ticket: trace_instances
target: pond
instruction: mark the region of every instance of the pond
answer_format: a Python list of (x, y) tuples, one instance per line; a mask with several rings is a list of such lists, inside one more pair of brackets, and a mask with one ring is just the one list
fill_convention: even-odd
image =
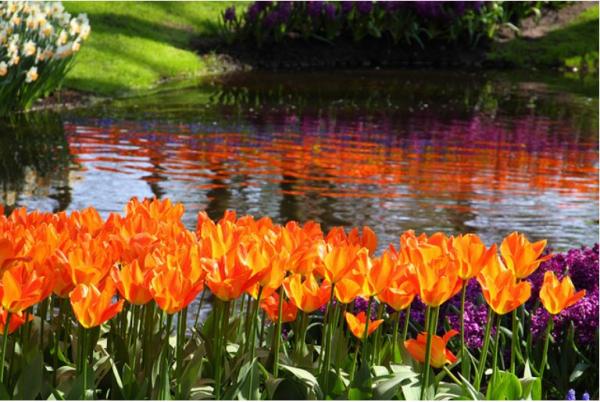
[(2, 123), (0, 138), (0, 201), (8, 211), (17, 206), (52, 211), (77, 209), (92, 205), (106, 217), (110, 211), (121, 211), (130, 197), (168, 197), (185, 205), (184, 222), (193, 229), (198, 211), (206, 209), (212, 218), (219, 218), (227, 208), (242, 214), (267, 215), (279, 222), (317, 220), (325, 230), (335, 226), (371, 226), (379, 236), (380, 249), (397, 242), (400, 232), (411, 228), (419, 232), (477, 232), (487, 243), (496, 242), (515, 229), (534, 239), (547, 238), (555, 251), (598, 241), (598, 83), (587, 83), (531, 73), (408, 71), (358, 71), (330, 73), (245, 73), (163, 85), (152, 92), (90, 108), (54, 113), (34, 113)]

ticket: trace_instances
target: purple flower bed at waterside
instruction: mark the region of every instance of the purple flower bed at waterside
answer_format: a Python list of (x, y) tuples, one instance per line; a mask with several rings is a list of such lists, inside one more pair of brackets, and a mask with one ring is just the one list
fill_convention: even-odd
[(279, 42), (287, 38), (296, 38), (315, 39), (323, 41), (332, 41), (339, 38), (351, 39), (356, 42), (368, 37), (391, 40), (394, 44), (401, 43), (411, 46), (415, 45), (423, 47), (426, 42), (435, 41), (471, 46), (478, 44), (482, 39), (492, 38), (502, 24), (515, 23), (520, 19), (538, 12), (541, 5), (548, 6), (547, 2), (481, 2), (453, 1), (379, 2), (364, 1), (354, 2), (325, 2), (321, 1), (293, 2), (282, 1), (276, 2), (257, 1), (241, 12), (233, 6), (223, 12), (224, 29), (238, 39), (248, 39), (256, 41), (258, 45), (271, 41)]

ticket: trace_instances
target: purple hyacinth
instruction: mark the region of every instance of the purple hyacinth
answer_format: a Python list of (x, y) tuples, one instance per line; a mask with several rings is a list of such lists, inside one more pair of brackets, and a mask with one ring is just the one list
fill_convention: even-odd
[(566, 396), (566, 400), (571, 401), (575, 401), (576, 399), (576, 393), (574, 389), (569, 389)]
[(353, 10), (354, 6), (354, 2), (350, 1), (345, 1), (341, 2), (341, 10), (343, 14), (347, 14), (351, 12)]
[(279, 21), (279, 15), (277, 11), (270, 11), (266, 16), (263, 21), (264, 26), (267, 28), (271, 28), (275, 26)]
[(310, 17), (315, 18), (320, 16), (323, 8), (323, 2), (321, 1), (310, 1), (306, 3), (307, 5), (307, 12)]
[(399, 1), (384, 1), (382, 2), (378, 2), (377, 4), (381, 6), (382, 9), (389, 13), (392, 13), (398, 10), (402, 7), (403, 3)]
[[(468, 348), (473, 349), (482, 348), (485, 334), (485, 328), (487, 324), (488, 312), (488, 307), (484, 304), (477, 304), (467, 300), (465, 303), (464, 323), (465, 327), (465, 342)], [(460, 312), (455, 313), (449, 313), (447, 317), (450, 324), (453, 329), (460, 330)], [(492, 332), (495, 333), (495, 328), (492, 328)]]
[(588, 392), (584, 392), (582, 396), (582, 400), (586, 401), (590, 400), (590, 396)]
[(336, 13), (336, 7), (335, 5), (331, 3), (328, 3), (323, 6), (324, 13), (327, 19), (331, 20), (335, 19)]
[(247, 20), (252, 21), (256, 20), (257, 17), (261, 10), (260, 6), (260, 2), (254, 2), (248, 9), (246, 15)]
[[(354, 299), (354, 313), (357, 314), (361, 312), (366, 312), (368, 307), (368, 300), (361, 297), (358, 297)], [(377, 316), (377, 312), (378, 304), (376, 301), (373, 301), (371, 305), (370, 318), (370, 320), (374, 320)]]
[(360, 1), (356, 3), (356, 4), (358, 12), (362, 14), (368, 14), (372, 11), (373, 5), (374, 4), (370, 1)]
[(231, 6), (226, 9), (224, 15), (224, 20), (228, 22), (231, 22), (235, 20), (236, 18), (236, 13), (235, 6)]
[(432, 18), (434, 19), (443, 16), (442, 3), (437, 1), (418, 1), (414, 3), (414, 7), (417, 14), (418, 15), (423, 18)]

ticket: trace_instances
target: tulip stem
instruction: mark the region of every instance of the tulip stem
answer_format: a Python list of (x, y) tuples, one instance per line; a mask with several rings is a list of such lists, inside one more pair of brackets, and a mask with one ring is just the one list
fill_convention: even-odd
[(446, 365), (445, 365), (442, 367), (445, 372), (455, 383), (463, 388), (464, 388), (464, 384), (450, 371)]
[(474, 387), (479, 392), (482, 378), (485, 367), (489, 345), (492, 323), (494, 316), (494, 314), (491, 308), (492, 307), (488, 307), (488, 313), (483, 346), (480, 357), (478, 369), (476, 376)]
[(466, 296), (467, 282), (463, 281), (461, 296), (460, 319), (460, 327), (461, 349), (461, 373), (466, 379), (468, 368), (468, 362), (466, 358), (467, 352), (465, 345), (465, 334), (464, 317)]
[[(258, 309), (263, 289), (260, 285), (258, 292), (256, 303), (254, 304), (253, 308), (250, 337), (249, 345), (250, 349), (250, 364), (252, 365), (254, 362), (256, 350), (255, 346), (256, 332), (256, 323), (258, 319)], [(254, 370), (250, 368), (249, 377), (249, 389), (252, 394), (254, 391)], [(225, 334), (221, 333), (220, 336), (225, 336)]]
[[(375, 335), (373, 351), (373, 363), (379, 364), (380, 362), (380, 356), (379, 350), (380, 336), (381, 330), (377, 329), (376, 328)], [(384, 305), (383, 303), (380, 303), (378, 307), (377, 314), (377, 319), (381, 319), (383, 315), (383, 311)]]
[(403, 327), (403, 331), (402, 335), (401, 344), (403, 345), (406, 340), (408, 333), (411, 309), (411, 305), (409, 305), (407, 309), (405, 311), (405, 317)]
[(496, 376), (497, 370), (497, 363), (498, 353), (500, 338), (499, 333), (500, 335), (500, 330), (501, 315), (498, 314), (496, 317), (496, 329), (495, 340), (494, 344), (493, 357), (492, 374), (489, 387), (493, 393)]
[(516, 359), (518, 343), (518, 329), (517, 310), (515, 309), (512, 313), (512, 327), (511, 348), (510, 371), (513, 374), (515, 374), (516, 368)]
[(10, 325), (9, 327), (12, 313), (8, 310), (5, 324), (3, 330), (3, 336), (2, 347), (0, 357), (0, 383), (4, 383), (4, 358), (5, 358), (8, 341), (8, 336)]
[(334, 300), (334, 296), (335, 282), (331, 286), (331, 290), (329, 302), (327, 307), (326, 316), (326, 331), (324, 341), (326, 341), (325, 348), (325, 354), (323, 370), (322, 372), (324, 376), (324, 385), (323, 390), (327, 396), (328, 388), (329, 373), (331, 361), (331, 345), (333, 341), (333, 325), (335, 325), (335, 318), (333, 302)]
[[(195, 317), (194, 324), (194, 328), (197, 328), (198, 323), (201, 311), (202, 306), (203, 304), (206, 291), (206, 289), (204, 289), (201, 294), (198, 306)], [(243, 303), (243, 298), (242, 301)]]
[(161, 376), (162, 376), (160, 384), (159, 393), (158, 399), (165, 400), (170, 399), (170, 388), (168, 371), (169, 369), (169, 340), (172, 324), (173, 314), (167, 314), (167, 318), (165, 332), (165, 339), (163, 347), (162, 364)]
[(396, 357), (398, 336), (401, 313), (400, 311), (399, 311), (396, 312), (396, 317), (394, 325), (393, 335), (392, 346), (392, 362), (396, 362)]
[(214, 387), (215, 399), (220, 401), (221, 397), (221, 377), (222, 355), (221, 332), (223, 309), (223, 302), (217, 299), (214, 306), (215, 311), (214, 314), (215, 319), (213, 322), (214, 332), (214, 336), (213, 338), (216, 342), (215, 348), (216, 350), (216, 357), (214, 365), (214, 383), (215, 381)]
[(368, 357), (369, 350), (368, 335), (368, 329), (369, 325), (371, 308), (373, 300), (373, 296), (369, 297), (368, 305), (365, 317), (365, 326), (363, 335), (361, 339), (363, 342), (362, 353), (363, 363), (366, 364)]
[(177, 383), (177, 397), (182, 398), (181, 392), (182, 390), (182, 382), (181, 380), (183, 372), (183, 351), (185, 340), (186, 325), (187, 311), (187, 306), (178, 313), (177, 334), (176, 364), (177, 370), (177, 378), (179, 379)]
[(88, 380), (87, 376), (88, 372), (87, 365), (88, 365), (87, 346), (87, 332), (85, 328), (80, 324), (80, 334), (79, 338), (80, 346), (80, 368), (82, 376), (82, 387), (83, 391), (82, 398), (83, 400), (87, 400), (87, 385)]
[(279, 353), (281, 341), (282, 331), (282, 320), (283, 298), (284, 296), (283, 291), (283, 287), (280, 287), (279, 292), (278, 317), (278, 321), (277, 321), (274, 350), (273, 374), (276, 379), (278, 377), (279, 361)]
[(431, 323), (434, 317), (434, 312), (431, 311), (431, 307), (427, 305), (427, 310), (425, 316), (425, 327), (427, 331), (427, 342), (425, 348), (425, 367), (422, 374), (421, 394), (418, 398), (422, 401), (425, 394), (425, 390), (429, 387), (429, 372), (431, 365), (431, 345), (433, 338), (431, 327), (432, 327)]
[(548, 320), (545, 333), (544, 345), (541, 365), (539, 371), (539, 376), (541, 382), (543, 377), (547, 361), (547, 357), (549, 345), (551, 334), (553, 327), (553, 315), (551, 315)]

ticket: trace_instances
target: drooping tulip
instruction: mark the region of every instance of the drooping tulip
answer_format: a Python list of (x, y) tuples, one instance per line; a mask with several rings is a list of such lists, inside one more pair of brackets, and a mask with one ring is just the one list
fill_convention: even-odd
[(483, 296), (490, 307), (498, 314), (502, 315), (511, 312), (520, 306), (528, 300), (531, 294), (531, 286), (529, 282), (525, 281), (518, 281), (514, 272), (506, 268), (498, 258), (494, 257), (480, 273), (477, 278), (482, 290)]
[[(447, 364), (451, 364), (456, 362), (457, 358), (447, 347), (448, 341), (459, 332), (455, 330), (450, 330), (442, 337), (435, 335), (432, 336), (430, 363), (431, 367), (440, 368)], [(414, 359), (422, 363), (425, 362), (427, 339), (427, 333), (423, 333), (418, 334), (416, 339), (409, 339), (404, 342), (405, 348)]]
[[(365, 339), (366, 316), (365, 312), (361, 310), (357, 315), (347, 312), (345, 313), (345, 317), (348, 327), (354, 336), (361, 340)], [(367, 332), (367, 336), (371, 335), (383, 322), (383, 319), (379, 319), (377, 320), (369, 321)]]
[(504, 238), (500, 248), (500, 252), (506, 266), (513, 271), (518, 279), (522, 279), (527, 277), (533, 273), (539, 266), (543, 262), (551, 258), (551, 254), (541, 257), (546, 245), (546, 240), (541, 240), (532, 244), (524, 235), (517, 232), (514, 232)]
[(121, 311), (123, 307), (124, 299), (113, 302), (116, 288), (111, 278), (107, 278), (103, 285), (86, 284), (82, 283), (78, 284), (69, 295), (72, 308), (77, 319), (84, 328), (92, 328), (100, 325), (112, 318)]
[(558, 314), (563, 310), (578, 302), (586, 294), (586, 290), (581, 290), (575, 293), (575, 288), (569, 276), (565, 276), (561, 281), (559, 281), (553, 271), (546, 271), (544, 275), (544, 280), (539, 295), (542, 303), (545, 308), (550, 314), (554, 315)]

